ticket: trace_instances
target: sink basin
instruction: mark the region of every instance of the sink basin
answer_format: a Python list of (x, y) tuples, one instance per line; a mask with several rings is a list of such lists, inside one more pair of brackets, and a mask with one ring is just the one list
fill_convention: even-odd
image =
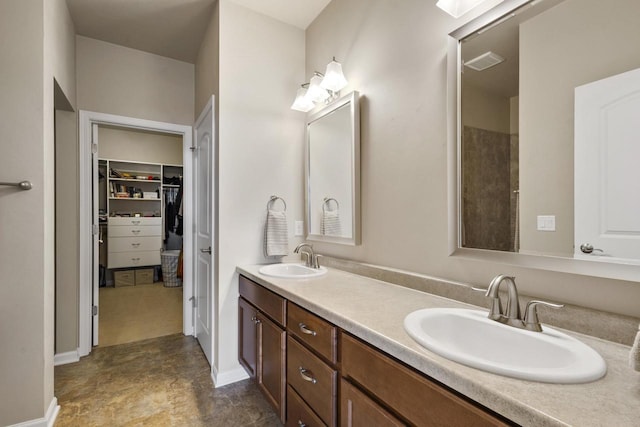
[(259, 270), (260, 273), (268, 276), (283, 278), (295, 278), (300, 279), (317, 277), (325, 275), (327, 272), (327, 268), (321, 266), (319, 269), (310, 268), (302, 264), (292, 263), (282, 263), (278, 264), (272, 264), (263, 266)]
[(554, 329), (544, 326), (543, 332), (534, 332), (505, 325), (487, 318), (487, 312), (476, 310), (440, 308), (418, 310), (409, 314), (404, 321), (404, 327), (408, 334), (421, 345), (439, 355), (462, 364), (482, 370), (510, 377), (535, 381), (562, 384), (581, 383), (594, 381), (604, 376), (606, 372), (606, 364), (600, 355), (590, 347), (578, 340)]

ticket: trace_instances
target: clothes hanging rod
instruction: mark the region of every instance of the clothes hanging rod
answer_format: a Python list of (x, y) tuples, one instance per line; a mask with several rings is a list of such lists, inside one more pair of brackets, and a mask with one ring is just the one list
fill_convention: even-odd
[(0, 186), (12, 186), (17, 187), (22, 190), (29, 190), (33, 187), (31, 182), (27, 180), (15, 183), (7, 182), (0, 182)]

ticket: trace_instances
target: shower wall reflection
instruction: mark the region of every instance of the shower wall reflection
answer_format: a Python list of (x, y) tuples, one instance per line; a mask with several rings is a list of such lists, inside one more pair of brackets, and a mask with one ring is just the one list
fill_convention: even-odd
[(518, 135), (484, 129), (464, 125), (462, 145), (462, 213), (463, 217), (462, 242), (464, 247), (468, 247), (506, 251), (517, 251), (517, 202), (518, 176)]

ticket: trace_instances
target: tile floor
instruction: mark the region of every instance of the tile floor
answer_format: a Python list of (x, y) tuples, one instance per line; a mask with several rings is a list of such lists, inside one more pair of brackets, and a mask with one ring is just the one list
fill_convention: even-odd
[(95, 348), (91, 354), (77, 363), (55, 367), (55, 393), (61, 408), (54, 427), (75, 426), (245, 426), (282, 426), (275, 413), (260, 393), (254, 383), (248, 380), (215, 389), (209, 373), (209, 366), (195, 339), (177, 334), (116, 346)]

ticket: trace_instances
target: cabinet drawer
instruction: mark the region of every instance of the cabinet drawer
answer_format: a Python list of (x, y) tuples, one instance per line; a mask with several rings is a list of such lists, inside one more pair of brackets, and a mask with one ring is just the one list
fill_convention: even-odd
[(109, 252), (119, 252), (142, 251), (148, 251), (159, 250), (162, 246), (162, 240), (161, 236), (144, 236), (140, 237), (108, 237), (108, 248)]
[(123, 252), (109, 252), (108, 257), (108, 268), (118, 268), (138, 266), (160, 265), (160, 253), (159, 249), (154, 251)]
[(109, 226), (108, 231), (108, 235), (111, 237), (128, 237), (157, 236), (162, 236), (162, 231), (160, 226), (157, 226)]
[(289, 301), (287, 311), (287, 328), (290, 334), (295, 336), (333, 364), (337, 363), (337, 328), (321, 318), (309, 312), (290, 302)]
[(274, 293), (250, 280), (243, 276), (239, 276), (239, 291), (241, 296), (270, 317), (280, 325), (284, 327), (286, 324), (286, 300)]
[(340, 425), (354, 427), (367, 427), (371, 426), (382, 427), (401, 427), (406, 425), (376, 403), (347, 381), (341, 378), (340, 393), (341, 398), (340, 411)]
[(341, 351), (342, 375), (355, 381), (413, 424), (435, 426), (508, 426), (505, 422), (480, 408), (424, 376), (408, 368), (377, 350), (348, 335), (341, 333), (340, 343)]
[(327, 427), (296, 392), (294, 389), (289, 386), (287, 388), (287, 420), (286, 427), (298, 427), (302, 426), (313, 427)]
[(331, 368), (319, 358), (306, 349), (289, 335), (287, 342), (287, 379), (289, 384), (315, 412), (326, 425), (331, 426), (336, 426), (337, 404), (337, 371)]
[(125, 226), (129, 225), (131, 226), (152, 225), (162, 225), (162, 217), (108, 217), (108, 226)]

